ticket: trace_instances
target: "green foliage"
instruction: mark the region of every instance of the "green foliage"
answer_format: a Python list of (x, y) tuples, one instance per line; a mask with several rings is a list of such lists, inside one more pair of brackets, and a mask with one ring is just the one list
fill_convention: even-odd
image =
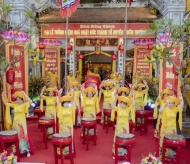
[(45, 80), (41, 77), (36, 76), (34, 77), (29, 79), (29, 97), (33, 98), (32, 99), (40, 95), (41, 90), (45, 85)]
[[(145, 33), (151, 34), (155, 34), (158, 44), (156, 45), (155, 46), (153, 50), (153, 60), (149, 58), (147, 58), (149, 62), (153, 63), (157, 62), (161, 60), (167, 61), (171, 64), (175, 63), (171, 57), (176, 52), (172, 51), (172, 49), (177, 46), (180, 46), (180, 44), (183, 44), (183, 49), (185, 52), (187, 48), (186, 44), (190, 38), (189, 30), (190, 24), (190, 19), (188, 19), (184, 20), (182, 25), (174, 25), (174, 23), (173, 19), (163, 18), (162, 19), (156, 20), (150, 25), (150, 30), (149, 30)], [(161, 40), (158, 35), (158, 33), (163, 33), (165, 36), (165, 41)], [(179, 55), (183, 55), (183, 51), (182, 53)]]
[(9, 65), (8, 61), (6, 59), (6, 57), (5, 57), (0, 54), (0, 71), (1, 73), (5, 72), (7, 68)]

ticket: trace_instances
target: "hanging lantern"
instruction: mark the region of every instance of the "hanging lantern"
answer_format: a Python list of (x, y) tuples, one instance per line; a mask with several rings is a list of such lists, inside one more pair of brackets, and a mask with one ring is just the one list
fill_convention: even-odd
[(79, 54), (78, 57), (78, 59), (83, 60), (84, 58), (84, 54)]
[(73, 46), (70, 44), (68, 44), (67, 47), (67, 52), (69, 56), (72, 51), (73, 49)]
[(6, 80), (8, 84), (12, 85), (15, 81), (15, 71), (12, 69), (10, 69), (6, 71)]
[(152, 50), (153, 49), (153, 45), (152, 44), (148, 44), (146, 47), (147, 50)]
[(45, 49), (46, 46), (44, 45), (46, 44), (40, 43), (39, 42), (38, 48), (41, 50)]
[(124, 46), (125, 45), (121, 44), (118, 46), (118, 50), (119, 50), (121, 55), (125, 54), (124, 53)]
[(116, 54), (112, 54), (111, 57), (112, 60), (116, 60), (117, 58)]

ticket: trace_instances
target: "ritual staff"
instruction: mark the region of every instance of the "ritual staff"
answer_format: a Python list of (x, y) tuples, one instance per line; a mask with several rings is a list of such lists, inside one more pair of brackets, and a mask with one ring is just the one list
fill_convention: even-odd
[(74, 104), (77, 108), (78, 109), (77, 124), (79, 127), (81, 124), (81, 111), (80, 107), (81, 109), (80, 105), (80, 101), (81, 93), (80, 86), (79, 82), (75, 81), (76, 82), (72, 82), (71, 85), (72, 89), (71, 87), (71, 94), (74, 98)]
[(67, 84), (67, 91), (69, 92), (71, 88), (71, 83), (75, 81), (76, 81), (74, 74), (73, 76), (73, 71), (71, 70), (70, 69), (69, 74), (66, 78)]
[(148, 92), (149, 88), (146, 81), (144, 79), (142, 84), (141, 81), (139, 84), (139, 81), (137, 81), (133, 84), (132, 89), (135, 95), (135, 110), (144, 110), (144, 106), (145, 106), (147, 102)]
[[(116, 93), (116, 89), (111, 82), (105, 81), (104, 80), (100, 86), (99, 101), (101, 98), (102, 93), (103, 95), (103, 109), (107, 109), (111, 109), (115, 106), (116, 100), (115, 101)], [(103, 110), (102, 111), (102, 116), (101, 121), (103, 124)]]
[[(115, 139), (117, 135), (121, 134), (125, 134), (129, 133), (129, 115), (131, 115), (133, 123), (135, 123), (135, 113), (133, 107), (131, 106), (132, 102), (128, 97), (120, 96), (118, 96), (118, 99), (119, 105), (114, 107), (112, 110), (111, 117), (111, 121), (114, 121), (115, 117), (115, 113), (117, 113), (116, 130), (115, 128), (114, 142), (115, 144)], [(127, 155), (126, 149), (120, 148), (119, 147), (118, 154), (119, 156), (123, 156), (123, 157)], [(114, 159), (115, 157), (115, 148), (113, 143), (112, 154)]]
[[(57, 113), (58, 120), (59, 126), (59, 133), (62, 133), (68, 136), (69, 135), (73, 137), (73, 126), (75, 123), (75, 114), (76, 106), (72, 103), (73, 101), (73, 97), (71, 96), (62, 96), (61, 98), (60, 96), (59, 103)], [(69, 156), (69, 147), (67, 147), (63, 150), (63, 154), (67, 156), (68, 154)], [(74, 148), (74, 144), (73, 142), (72, 150), (73, 154), (75, 152)], [(60, 151), (58, 148), (58, 153), (60, 153)]]
[[(6, 130), (13, 130), (18, 132), (19, 141), (19, 145), (20, 153), (23, 154), (27, 153), (27, 157), (29, 157), (31, 152), (32, 153), (34, 152), (34, 148), (30, 139), (27, 128), (26, 118), (28, 115), (29, 110), (28, 109), (30, 105), (32, 102), (30, 98), (26, 95), (24, 91), (17, 91), (14, 94), (15, 99), (16, 97), (16, 101), (14, 102), (8, 102), (7, 96), (5, 92), (2, 93), (3, 103), (4, 103), (6, 107), (5, 116), (5, 126)], [(10, 108), (13, 108), (14, 110), (14, 116), (13, 121), (12, 121), (10, 113)]]
[(161, 126), (162, 112), (163, 111), (159, 112), (158, 113), (159, 108), (161, 108), (165, 103), (169, 96), (172, 96), (172, 91), (168, 89), (164, 89), (157, 98), (155, 102), (154, 114), (153, 115), (154, 119), (157, 119), (155, 131), (154, 136), (157, 140), (158, 136), (158, 134)]
[[(40, 108), (43, 112), (43, 102), (45, 99), (46, 104), (45, 117), (50, 118), (54, 118), (56, 122), (56, 112), (58, 111), (56, 111), (58, 103), (57, 105), (57, 102), (58, 98), (55, 94), (54, 92), (56, 92), (56, 94), (58, 94), (58, 90), (57, 87), (53, 88), (46, 88), (46, 86), (44, 86), (41, 91), (40, 98), (41, 96), (40, 107)], [(47, 132), (48, 134), (52, 134), (53, 132), (53, 128), (48, 128)], [(47, 92), (47, 96), (44, 95), (45, 90)], [(51, 137), (53, 136), (48, 136)]]
[[(165, 105), (159, 109), (159, 112), (162, 112), (163, 110), (162, 117), (162, 122), (160, 136), (160, 156), (162, 155), (162, 151), (163, 141), (165, 135), (176, 134), (177, 134), (177, 125), (176, 121), (177, 113), (179, 113), (179, 116), (178, 121), (180, 132), (182, 129), (182, 112), (184, 104), (181, 92), (178, 92), (178, 97), (173, 96), (169, 96), (167, 100), (166, 101)], [(167, 149), (166, 154), (166, 156), (172, 156), (177, 155), (171, 149)]]

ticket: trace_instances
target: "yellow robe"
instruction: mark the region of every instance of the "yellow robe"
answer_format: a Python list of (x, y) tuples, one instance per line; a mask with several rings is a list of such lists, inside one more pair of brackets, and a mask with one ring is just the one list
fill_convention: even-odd
[(82, 98), (83, 98), (82, 103), (83, 104), (81, 104), (83, 108), (83, 112), (84, 112), (83, 114), (83, 118), (96, 118), (96, 114), (100, 112), (99, 103), (99, 99), (100, 98), (96, 97), (89, 98), (84, 94)]
[(147, 90), (137, 91), (136, 90), (134, 91), (136, 96), (135, 105), (135, 110), (144, 110), (144, 106), (145, 106), (147, 102), (147, 98), (148, 94)]
[(80, 85), (82, 81), (82, 76), (81, 75), (77, 75), (76, 78), (76, 80)]
[(162, 107), (165, 103), (166, 102), (162, 99), (161, 98), (158, 102), (156, 101), (154, 110), (154, 114), (153, 115), (154, 119), (158, 119), (157, 120), (155, 132), (155, 137), (157, 138), (158, 137), (159, 127), (161, 123), (163, 110), (161, 113), (160, 111), (158, 115), (158, 106)]
[(76, 81), (75, 76), (67, 76), (67, 88), (70, 89), (71, 87), (71, 83)]
[(49, 117), (53, 118), (51, 117), (55, 118), (56, 116), (56, 110), (57, 106), (56, 108), (57, 97), (52, 96), (52, 97), (47, 96), (43, 96), (41, 99), (41, 101), (40, 106), (41, 104), (40, 109), (43, 109), (43, 105), (42, 101), (45, 100), (46, 102), (46, 106), (45, 117)]
[[(57, 116), (59, 120), (59, 133), (63, 133), (67, 135), (71, 135), (73, 138), (73, 126), (75, 123), (75, 112), (76, 106), (73, 105), (73, 106), (67, 108), (62, 106), (61, 107), (61, 103), (58, 107)], [(67, 147), (63, 150), (64, 154), (68, 154), (69, 152), (69, 148)], [(58, 150), (58, 154), (60, 152), (59, 148)], [(73, 148), (74, 150), (74, 147)]]
[(115, 104), (113, 104), (115, 99), (114, 90), (114, 88), (110, 90), (101, 90), (99, 94), (99, 101), (101, 98), (102, 93), (104, 98), (103, 103), (103, 108), (110, 108)]
[[(28, 115), (28, 109), (30, 105), (29, 102), (25, 102), (21, 104), (15, 103), (7, 103), (6, 106), (5, 120), (6, 130), (14, 130), (18, 132), (19, 142), (19, 148), (22, 153), (24, 149), (30, 149), (30, 148), (28, 140), (28, 136), (27, 127), (26, 118)], [(10, 114), (10, 107), (14, 108), (14, 113), (13, 124), (12, 122)], [(12, 128), (11, 126), (12, 124)]]
[[(133, 109), (130, 105), (130, 107), (127, 107), (123, 109), (124, 108), (119, 107), (115, 107), (112, 109), (111, 116), (111, 121), (114, 121), (115, 117), (115, 111), (117, 114), (117, 119), (115, 132), (114, 137), (114, 143), (115, 141), (116, 135), (121, 134), (129, 133), (129, 118), (128, 120), (130, 113), (132, 118), (133, 123), (135, 123), (135, 112), (134, 107)], [(125, 153), (126, 151), (122, 149), (119, 149), (118, 154), (121, 155)], [(112, 153), (115, 154), (114, 144), (113, 143)]]
[(57, 87), (58, 85), (58, 75), (51, 72), (46, 72), (46, 79), (48, 76), (49, 82), (48, 87), (51, 88)]
[(176, 119), (177, 114), (179, 111), (179, 120), (178, 120), (180, 131), (182, 128), (182, 109), (178, 107), (173, 107), (175, 108), (170, 109), (167, 107), (163, 110), (162, 117), (162, 123), (160, 137), (160, 147), (162, 147), (163, 141), (165, 135), (173, 134), (177, 134)]

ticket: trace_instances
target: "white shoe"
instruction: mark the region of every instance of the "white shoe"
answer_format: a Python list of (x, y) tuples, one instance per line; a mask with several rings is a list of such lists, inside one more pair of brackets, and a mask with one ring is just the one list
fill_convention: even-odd
[(32, 156), (31, 155), (28, 151), (27, 156), (28, 157)]

